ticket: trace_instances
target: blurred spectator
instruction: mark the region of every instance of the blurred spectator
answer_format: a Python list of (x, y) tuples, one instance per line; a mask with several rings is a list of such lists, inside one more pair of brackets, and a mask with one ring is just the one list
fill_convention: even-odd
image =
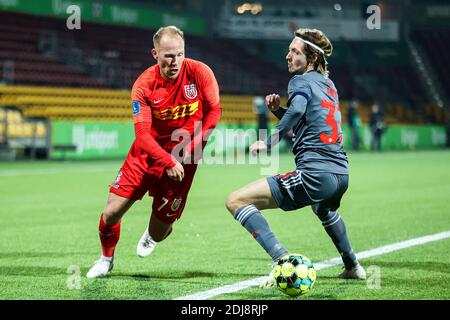
[(258, 140), (265, 140), (267, 136), (268, 124), (268, 111), (269, 111), (265, 104), (265, 99), (261, 96), (255, 96), (253, 99), (253, 109), (257, 116), (258, 130)]
[(381, 139), (384, 132), (386, 128), (384, 123), (383, 116), (383, 115), (380, 110), (379, 104), (375, 102), (374, 104), (373, 102), (371, 113), (369, 119), (369, 123), (372, 134), (372, 142), (371, 147), (372, 151), (376, 151), (380, 152), (381, 150)]
[(360, 125), (361, 123), (360, 118), (357, 111), (358, 107), (358, 102), (354, 100), (350, 103), (347, 115), (347, 121), (349, 126), (350, 132), (350, 142), (351, 150), (359, 150), (360, 139), (359, 132)]

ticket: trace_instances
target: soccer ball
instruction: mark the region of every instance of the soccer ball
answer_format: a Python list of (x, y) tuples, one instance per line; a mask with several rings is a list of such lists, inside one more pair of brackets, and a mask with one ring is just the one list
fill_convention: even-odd
[(278, 289), (282, 292), (290, 296), (296, 296), (308, 293), (312, 288), (316, 280), (317, 274), (313, 264), (310, 259), (303, 255), (294, 253), (283, 256), (281, 259), (280, 258), (274, 267), (273, 274)]

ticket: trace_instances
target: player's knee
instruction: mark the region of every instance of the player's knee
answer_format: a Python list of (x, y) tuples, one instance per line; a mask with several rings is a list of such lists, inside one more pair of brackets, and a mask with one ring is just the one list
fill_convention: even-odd
[(322, 219), (322, 221), (327, 218), (328, 214), (330, 210), (329, 208), (324, 208), (326, 207), (319, 205), (321, 204), (314, 204), (310, 206), (312, 210), (321, 221)]
[(122, 214), (121, 216), (120, 210), (119, 210), (113, 206), (108, 206), (102, 211), (104, 222), (109, 225), (117, 223), (120, 221)]
[(236, 191), (231, 193), (230, 193), (227, 198), (225, 204), (226, 207), (231, 214), (234, 215), (237, 209), (242, 206), (242, 202), (240, 198), (238, 193)]

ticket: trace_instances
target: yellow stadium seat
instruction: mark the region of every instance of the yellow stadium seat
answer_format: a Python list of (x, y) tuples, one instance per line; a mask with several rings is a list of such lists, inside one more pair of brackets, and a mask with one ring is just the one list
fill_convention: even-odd
[(7, 122), (10, 123), (18, 123), (22, 121), (22, 117), (20, 112), (16, 110), (8, 110), (7, 113)]
[(28, 122), (24, 122), (23, 124), (22, 122), (22, 137), (30, 138), (33, 137), (34, 130), (34, 126), (33, 124)]
[(10, 123), (7, 128), (7, 135), (12, 138), (13, 138), (21, 136), (21, 129), (20, 125), (12, 123)]
[[(7, 102), (19, 108), (26, 117), (46, 117), (51, 120), (88, 121), (123, 121), (128, 122), (132, 121), (132, 117), (130, 103), (130, 90), (94, 89), (65, 88), (45, 87), (19, 86), (0, 86), (0, 103)], [(252, 123), (256, 122), (256, 116), (253, 109), (253, 96), (224, 95), (220, 97), (223, 110), (222, 123)], [(269, 120), (272, 121), (278, 120), (269, 112)], [(286, 99), (282, 98), (282, 105), (286, 105)]]
[(45, 137), (47, 134), (47, 126), (42, 122), (37, 122), (36, 125), (36, 130), (35, 128), (36, 136), (39, 137)]

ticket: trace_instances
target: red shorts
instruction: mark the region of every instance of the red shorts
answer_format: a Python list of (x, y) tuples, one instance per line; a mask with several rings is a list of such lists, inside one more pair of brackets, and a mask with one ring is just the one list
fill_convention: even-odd
[(125, 161), (115, 180), (110, 186), (110, 192), (128, 199), (141, 200), (146, 192), (153, 197), (152, 212), (159, 220), (165, 223), (170, 224), (179, 219), (184, 209), (189, 191), (197, 168), (196, 164), (183, 165), (184, 169), (184, 179), (180, 182), (169, 178), (165, 170), (161, 176), (155, 174), (149, 173), (150, 170), (146, 170), (135, 163), (129, 161)]

